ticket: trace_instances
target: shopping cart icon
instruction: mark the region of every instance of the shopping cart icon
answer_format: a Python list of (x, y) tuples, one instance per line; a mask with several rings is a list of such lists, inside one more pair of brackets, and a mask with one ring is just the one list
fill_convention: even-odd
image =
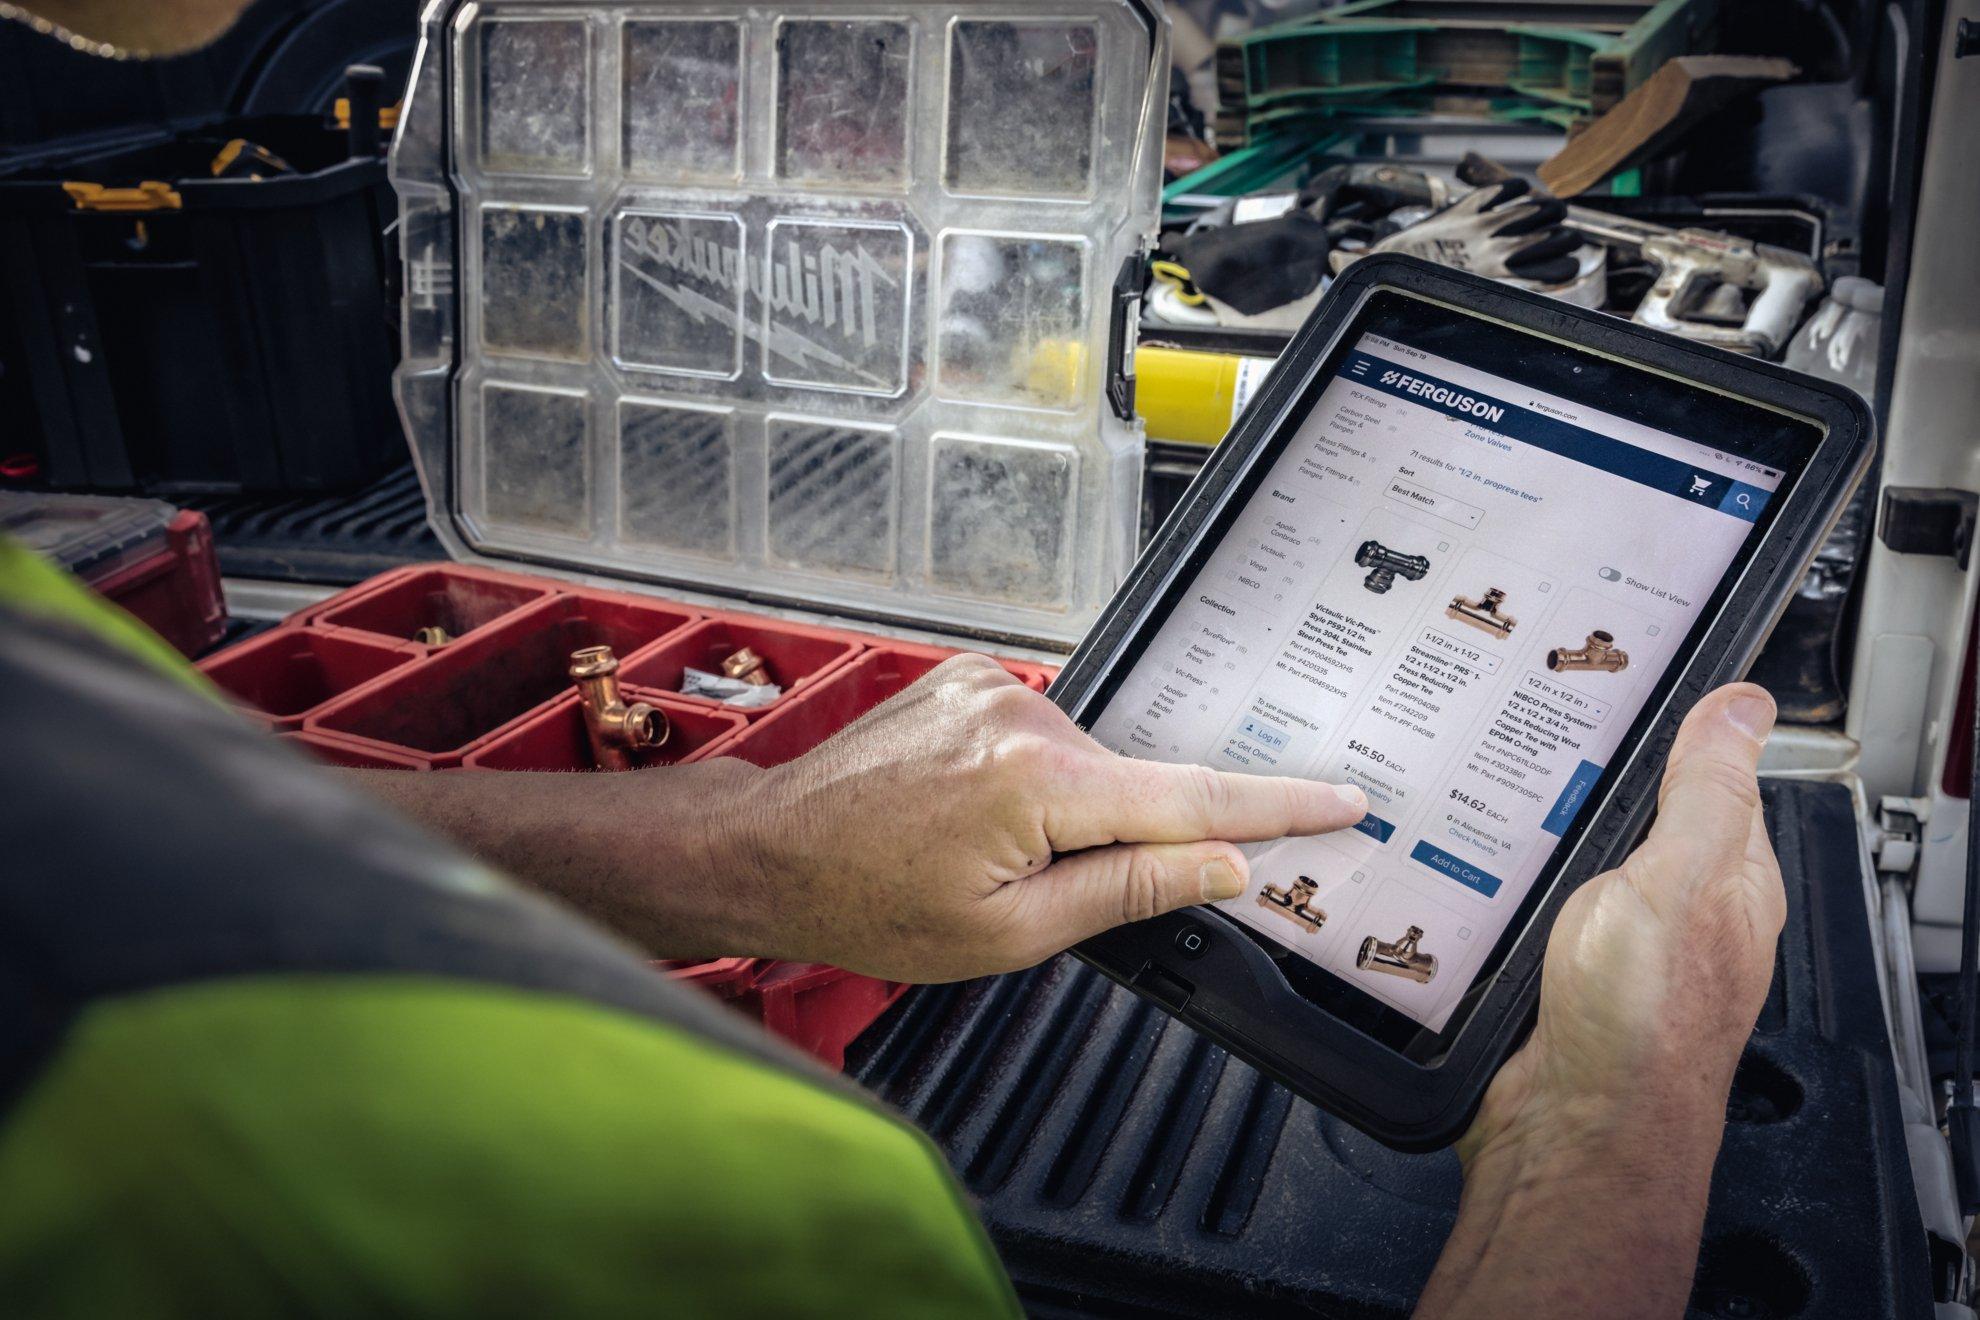
[(1704, 495), (1710, 488), (1712, 483), (1710, 479), (1706, 477), (1694, 475), (1691, 479), (1691, 485), (1690, 494), (1695, 497)]

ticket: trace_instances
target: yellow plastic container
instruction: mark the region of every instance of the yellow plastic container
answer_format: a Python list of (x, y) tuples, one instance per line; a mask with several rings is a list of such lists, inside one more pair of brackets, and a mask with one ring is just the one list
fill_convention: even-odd
[(1269, 373), (1276, 359), (1145, 346), (1136, 351), (1136, 406), (1151, 439), (1213, 446), (1220, 441)]

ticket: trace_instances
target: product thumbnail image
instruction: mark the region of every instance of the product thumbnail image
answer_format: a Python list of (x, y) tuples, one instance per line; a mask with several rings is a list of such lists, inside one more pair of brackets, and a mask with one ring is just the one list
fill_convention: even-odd
[(1584, 647), (1580, 649), (1555, 648), (1548, 653), (1546, 662), (1548, 669), (1558, 671), (1599, 671), (1618, 673), (1626, 669), (1629, 662), (1627, 653), (1615, 647), (1615, 638), (1606, 631), (1597, 630), (1588, 634)]
[(1356, 960), (1357, 969), (1406, 978), (1421, 984), (1430, 982), (1438, 972), (1436, 956), (1421, 952), (1418, 945), (1425, 932), (1419, 927), (1411, 924), (1401, 939), (1392, 943), (1369, 936), (1361, 944)]
[(1499, 612), (1506, 596), (1503, 590), (1494, 587), (1487, 590), (1481, 598), (1475, 601), (1461, 595), (1454, 597), (1445, 612), (1448, 617), (1503, 640), (1507, 638), (1516, 625), (1517, 619)]
[(1357, 565), (1371, 570), (1364, 581), (1365, 588), (1376, 595), (1390, 591), (1398, 575), (1415, 582), (1426, 576), (1432, 563), (1426, 556), (1405, 554), (1387, 547), (1378, 541), (1372, 539), (1364, 542), (1357, 550), (1354, 561)]
[(1257, 901), (1258, 905), (1276, 912), (1312, 933), (1318, 933), (1327, 918), (1326, 912), (1311, 903), (1317, 889), (1317, 883), (1308, 876), (1299, 876), (1289, 888), (1270, 884), (1264, 885)]

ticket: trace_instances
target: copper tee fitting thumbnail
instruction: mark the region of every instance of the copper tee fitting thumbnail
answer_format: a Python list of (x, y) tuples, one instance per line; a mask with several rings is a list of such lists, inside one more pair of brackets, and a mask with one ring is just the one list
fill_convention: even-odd
[(1480, 600), (1474, 601), (1461, 595), (1453, 598), (1444, 613), (1453, 620), (1464, 623), (1501, 639), (1507, 638), (1516, 625), (1517, 619), (1500, 612), (1498, 607), (1504, 602), (1505, 592), (1495, 587), (1488, 590)]
[(1557, 671), (1602, 671), (1617, 673), (1627, 668), (1629, 661), (1627, 653), (1615, 647), (1613, 637), (1609, 632), (1597, 630), (1587, 635), (1585, 648), (1578, 650), (1558, 648), (1549, 651), (1546, 662), (1549, 669)]
[(721, 662), (721, 669), (725, 676), (753, 686), (768, 686), (772, 682), (764, 662), (752, 649), (746, 647), (737, 651)]
[(1420, 952), (1418, 944), (1424, 933), (1420, 927), (1411, 925), (1403, 938), (1393, 943), (1379, 940), (1371, 936), (1363, 940), (1356, 958), (1356, 968), (1405, 978), (1421, 983), (1427, 983), (1437, 974), (1436, 956)]
[(1298, 876), (1290, 888), (1269, 884), (1264, 885), (1256, 901), (1260, 906), (1276, 912), (1312, 933), (1318, 933), (1328, 917), (1325, 911), (1310, 904), (1317, 891), (1317, 883), (1307, 876)]
[(593, 646), (572, 653), (569, 673), (577, 688), (589, 745), (596, 765), (603, 770), (625, 770), (633, 767), (633, 752), (660, 747), (668, 740), (672, 729), (664, 713), (644, 702), (624, 703), (617, 676), (619, 662), (610, 646)]

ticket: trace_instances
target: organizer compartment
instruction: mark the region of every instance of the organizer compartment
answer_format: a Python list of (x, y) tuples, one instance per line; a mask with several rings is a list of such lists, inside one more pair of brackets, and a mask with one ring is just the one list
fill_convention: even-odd
[(458, 640), (513, 612), (553, 594), (555, 584), (487, 570), (445, 565), (417, 567), (399, 572), (340, 597), (302, 616), (317, 626), (351, 629), (409, 642), (421, 628), (439, 627)]
[(788, 705), (859, 651), (862, 644), (848, 634), (747, 616), (725, 615), (710, 619), (621, 668), (622, 683), (660, 690), (675, 700), (715, 709), (738, 710), (706, 698), (682, 695), (679, 691), (684, 668), (692, 667), (719, 675), (723, 660), (746, 647), (761, 657), (773, 681), (784, 688), (783, 695), (770, 705), (745, 711), (750, 717)]
[(281, 734), (281, 740), (330, 765), (346, 768), (422, 771), (430, 768), (429, 762), (409, 754), (393, 753), (380, 749), (358, 747), (306, 732)]
[(416, 659), (418, 649), (311, 630), (284, 628), (267, 633), (221, 653), (199, 665), (210, 679), (253, 714), (280, 730), (294, 729), (314, 709)]
[[(574, 693), (491, 739), (465, 758), (467, 768), (514, 771), (592, 771), (598, 769), (591, 752), (579, 702)], [(663, 746), (634, 755), (635, 765), (641, 768), (697, 761), (721, 754), (727, 741), (747, 723), (741, 715), (701, 708), (648, 689), (624, 688), (626, 703), (648, 702), (666, 714), (671, 734)]]
[(951, 654), (936, 648), (891, 647), (868, 651), (807, 695), (806, 699), (764, 717), (736, 739), (726, 754), (766, 767), (776, 766), (800, 756), (932, 670)]
[(609, 645), (623, 658), (691, 623), (696, 616), (682, 608), (646, 603), (632, 597), (581, 593), (557, 596), (520, 611), (469, 640), (446, 647), (400, 677), (333, 705), (306, 721), (310, 730), (428, 754), (439, 764), (455, 764), (481, 740), (503, 730), (511, 722), (571, 690), (568, 671), (571, 653), (586, 646)]

